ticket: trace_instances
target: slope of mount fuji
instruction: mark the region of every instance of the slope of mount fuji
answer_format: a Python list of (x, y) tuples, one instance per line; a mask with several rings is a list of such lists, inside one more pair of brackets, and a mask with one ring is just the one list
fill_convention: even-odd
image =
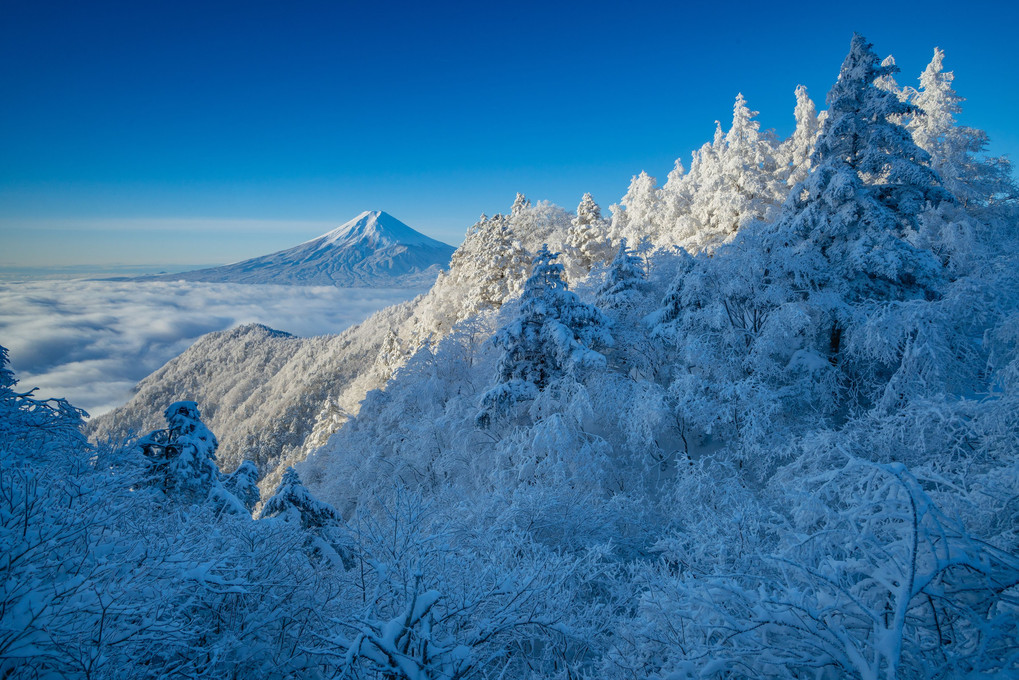
[(175, 280), (254, 284), (327, 285), (342, 287), (415, 288), (431, 286), (441, 268), (447, 266), (455, 248), (420, 233), (383, 211), (366, 211), (336, 229), (316, 238), (286, 250), (224, 266), (144, 278), (148, 280)]

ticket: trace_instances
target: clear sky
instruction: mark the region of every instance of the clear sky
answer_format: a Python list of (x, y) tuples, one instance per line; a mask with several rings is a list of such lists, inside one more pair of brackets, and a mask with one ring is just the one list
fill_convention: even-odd
[(792, 130), (793, 88), (802, 82), (821, 108), (855, 29), (901, 65), (900, 84), (913, 84), (937, 45), (943, 48), (965, 106), (962, 121), (990, 133), (993, 152), (1019, 158), (1019, 59), (1015, 45), (1019, 9), (1010, 1), (783, 3), (335, 2), (56, 2), (0, 0), (0, 265), (220, 263), (271, 252), (314, 237), (367, 209), (383, 209), (433, 237), (455, 244), (480, 213), (507, 212), (516, 191), (572, 209), (586, 190), (605, 208), (622, 196), (632, 175), (643, 169), (663, 180), (675, 161), (710, 139), (716, 118), (727, 126), (736, 92), (743, 92), (765, 126), (784, 136)]

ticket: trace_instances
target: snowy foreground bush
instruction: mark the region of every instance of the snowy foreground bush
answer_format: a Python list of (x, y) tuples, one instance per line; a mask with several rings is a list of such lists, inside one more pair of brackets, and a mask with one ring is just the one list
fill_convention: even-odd
[(1019, 678), (1019, 208), (1007, 161), (982, 157), (984, 133), (955, 124), (961, 106), (939, 50), (915, 89), (897, 85), (894, 65), (857, 35), (820, 117), (803, 87), (796, 90), (796, 132), (784, 142), (761, 130), (742, 95), (736, 99), (732, 127), (695, 153), (688, 173), (679, 163), (662, 188), (642, 172), (607, 220), (589, 194), (575, 214), (519, 196), (510, 213), (478, 221), (433, 289), (406, 308), (358, 379), (371, 389), (355, 416), (324, 404), (311, 457), (269, 476), (252, 462), (216, 459), (218, 443), (193, 400), (163, 404), (166, 426), (139, 438), (89, 443), (82, 434), (82, 413), (63, 401), (41, 401), (19, 390), (3, 351), (0, 372), (0, 678), (650, 678)]

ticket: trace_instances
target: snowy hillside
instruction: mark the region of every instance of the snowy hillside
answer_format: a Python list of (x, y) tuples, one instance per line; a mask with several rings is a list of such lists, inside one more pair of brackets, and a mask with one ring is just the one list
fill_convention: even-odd
[(198, 401), (212, 430), (220, 433), (219, 464), (226, 470), (234, 470), (245, 458), (254, 461), (273, 483), (283, 473), (273, 474), (282, 462), (304, 459), (307, 441), (318, 428), (328, 428), (325, 437), (345, 422), (345, 413), (354, 412), (366, 392), (385, 383), (370, 371), (389, 332), (406, 319), (413, 301), (383, 309), (361, 324), (338, 335), (302, 338), (255, 324), (203, 336), (187, 350), (139, 383), (129, 403), (89, 422), (89, 433), (93, 438), (114, 440), (155, 429), (160, 425), (162, 405), (182, 400)]
[[(572, 213), (519, 195), (507, 215), (481, 216), (427, 294), (385, 310), (338, 336), (299, 339), (257, 325), (209, 335), (145, 380), (130, 405), (96, 422), (92, 446), (83, 441), (81, 415), (65, 401), (39, 401), (19, 388), (0, 350), (0, 610), (0, 675), (68, 678), (219, 677), (662, 680), (1019, 678), (1019, 196), (1007, 159), (985, 157), (985, 134), (955, 121), (962, 108), (939, 49), (914, 90), (897, 85), (895, 64), (856, 34), (820, 115), (804, 89), (796, 89), (796, 131), (785, 141), (761, 132), (744, 97), (736, 96), (731, 126), (694, 154), (689, 172), (678, 162), (663, 186), (641, 172), (607, 218), (589, 193)], [(118, 437), (132, 429), (148, 433), (125, 444)]]
[(176, 280), (257, 284), (332, 285), (340, 287), (425, 288), (433, 282), (440, 269), (447, 266), (453, 247), (419, 233), (384, 211), (366, 211), (339, 227), (316, 238), (286, 250), (224, 266), (143, 278), (141, 280)]

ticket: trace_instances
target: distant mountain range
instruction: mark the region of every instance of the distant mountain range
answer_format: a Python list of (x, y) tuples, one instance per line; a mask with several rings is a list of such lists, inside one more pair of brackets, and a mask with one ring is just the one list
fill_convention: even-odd
[(254, 284), (321, 285), (348, 287), (411, 288), (431, 286), (441, 268), (448, 266), (454, 247), (421, 234), (384, 211), (365, 211), (352, 220), (323, 235), (289, 249), (232, 264), (178, 273), (139, 277), (134, 280), (193, 281)]

